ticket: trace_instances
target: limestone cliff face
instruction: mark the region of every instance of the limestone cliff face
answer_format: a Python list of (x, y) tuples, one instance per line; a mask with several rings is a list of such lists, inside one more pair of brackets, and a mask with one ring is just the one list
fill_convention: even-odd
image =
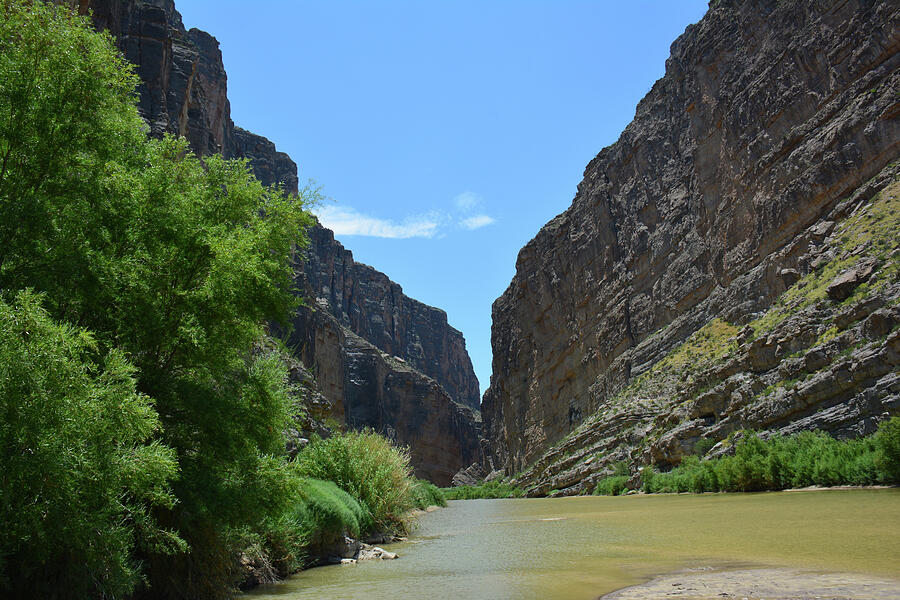
[(139, 92), (139, 109), (149, 125), (152, 135), (161, 135), (167, 132), (187, 138), (194, 150), (200, 154), (229, 153), (233, 126), (226, 91), (226, 76), (217, 42), (211, 35), (197, 29), (186, 30), (172, 0), (91, 0), (82, 4), (82, 12), (91, 9), (96, 26), (109, 31), (117, 41), (126, 59), (134, 65), (142, 83)]
[[(651, 460), (654, 456), (640, 435), (662, 435), (677, 424), (667, 423), (681, 385), (661, 386), (628, 396), (629, 408), (624, 408), (622, 392), (635, 381), (652, 382), (653, 368), (687, 338), (717, 318), (737, 328), (755, 320), (800, 279), (836, 263), (817, 259), (827, 246), (837, 260), (846, 250), (824, 244), (833, 227), (894, 180), (890, 165), (900, 152), (898, 91), (900, 83), (900, 10), (888, 0), (758, 1), (719, 0), (673, 44), (665, 75), (638, 105), (635, 118), (616, 143), (600, 152), (589, 164), (570, 208), (547, 224), (519, 254), (515, 278), (493, 307), (493, 375), (482, 409), (496, 464), (513, 473), (532, 465), (522, 483), (543, 486), (575, 463), (593, 464), (595, 455), (581, 452), (596, 443), (599, 454), (618, 451), (618, 458)], [(893, 387), (874, 387), (865, 410), (850, 411), (831, 429), (861, 432), (886, 413), (896, 410)], [(804, 410), (769, 403), (770, 418), (756, 420), (745, 414), (744, 424), (780, 427), (852, 398), (853, 385), (828, 401), (806, 399)], [(555, 481), (551, 487), (574, 486), (608, 463), (599, 461), (585, 472)], [(787, 353), (772, 339), (771, 361), (760, 374), (775, 370)], [(857, 381), (856, 392), (886, 375), (873, 372)], [(723, 414), (700, 409), (693, 419), (719, 420)], [(799, 352), (817, 340), (814, 335), (789, 352)], [(880, 259), (881, 266), (897, 264), (895, 253)], [(747, 391), (747, 404), (764, 390)]]
[(399, 285), (377, 270), (354, 261), (352, 254), (341, 245), (327, 228), (316, 226), (310, 232), (310, 248), (303, 266), (303, 286), (308, 287), (308, 296), (323, 301), (329, 313), (351, 331), (390, 355), (402, 359), (411, 366), (437, 381), (454, 400), (477, 411), (479, 407), (479, 386), (461, 333), (449, 325), (444, 311), (424, 304), (405, 295)]
[(322, 395), (334, 404), (334, 416), (353, 428), (371, 427), (412, 449), (412, 463), (416, 474), (446, 487), (457, 471), (481, 460), (477, 381), (461, 333), (448, 325), (446, 313), (405, 296), (400, 286), (375, 269), (355, 262), (351, 253), (335, 240), (331, 231), (317, 224), (309, 231), (310, 243), (296, 281), (308, 303), (298, 311), (289, 343), (315, 375)]
[[(410, 447), (416, 473), (446, 486), (456, 471), (480, 459), (479, 441), (478, 386), (461, 333), (449, 326), (444, 312), (410, 299), (386, 275), (354, 261), (329, 230), (317, 225), (310, 233), (312, 241), (297, 273), (298, 286), (310, 305), (300, 311), (295, 324), (294, 341), (301, 359), (315, 377), (317, 403), (331, 408), (333, 418), (354, 428), (371, 427)], [(221, 153), (228, 158), (247, 158), (257, 177), (266, 185), (281, 184), (288, 193), (298, 191), (297, 165), (269, 140), (233, 125), (227, 94), (227, 79), (217, 39), (198, 29), (186, 30), (172, 0), (82, 0), (79, 5), (82, 12), (91, 11), (96, 25), (112, 34), (126, 58), (135, 65), (140, 78), (139, 109), (154, 136), (169, 133), (185, 137), (197, 154)]]
[(112, 33), (127, 60), (135, 65), (142, 84), (139, 90), (139, 110), (150, 126), (152, 136), (168, 133), (185, 137), (197, 154), (221, 153), (228, 158), (247, 158), (259, 179), (266, 185), (281, 183), (289, 193), (298, 191), (297, 166), (286, 153), (278, 152), (270, 140), (233, 125), (230, 115), (230, 106), (227, 96), (227, 78), (218, 41), (207, 33), (198, 29), (186, 30), (172, 0), (92, 0), (81, 4), (83, 12), (91, 9), (96, 26)]
[(227, 146), (226, 156), (230, 158), (245, 158), (249, 160), (255, 175), (265, 185), (281, 184), (287, 192), (297, 193), (299, 186), (297, 165), (287, 153), (277, 151), (275, 145), (268, 139), (236, 126), (231, 130), (230, 142)]

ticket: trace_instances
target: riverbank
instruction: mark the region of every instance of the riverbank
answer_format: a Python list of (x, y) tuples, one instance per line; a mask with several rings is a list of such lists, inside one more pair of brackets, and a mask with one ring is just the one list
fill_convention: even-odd
[(695, 600), (739, 598), (745, 599), (792, 600), (799, 598), (814, 598), (824, 600), (896, 600), (900, 595), (898, 581), (852, 573), (826, 573), (805, 571), (793, 569), (746, 569), (730, 571), (707, 568), (690, 570), (659, 576), (648, 582), (627, 588), (602, 596), (600, 600), (656, 600), (660, 598), (675, 600)]

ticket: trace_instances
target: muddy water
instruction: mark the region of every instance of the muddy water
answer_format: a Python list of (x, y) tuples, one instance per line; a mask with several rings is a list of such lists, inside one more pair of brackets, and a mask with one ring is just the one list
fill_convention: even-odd
[(789, 566), (822, 571), (849, 571), (897, 578), (900, 591), (900, 489), (880, 490), (835, 490), (752, 494), (686, 495), (454, 501), (447, 508), (422, 516), (408, 542), (387, 547), (402, 556), (397, 560), (310, 569), (291, 578), (288, 582), (254, 591), (247, 600), (354, 599), (378, 600), (402, 598), (445, 599), (590, 599), (676, 569), (699, 567)]

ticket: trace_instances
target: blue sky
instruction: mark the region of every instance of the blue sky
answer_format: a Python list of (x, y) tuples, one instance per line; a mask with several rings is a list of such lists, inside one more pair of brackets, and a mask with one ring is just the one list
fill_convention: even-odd
[(446, 310), (451, 324), (463, 332), (483, 392), (491, 374), (491, 304), (511, 282), (519, 249), (549, 220), (569, 207), (586, 164), (604, 147), (614, 142), (634, 115), (636, 104), (663, 73), (671, 42), (706, 12), (706, 0), (568, 1), (456, 1), (360, 2), (277, 0), (175, 0), (186, 26), (206, 30), (220, 41), (228, 77), (228, 91), (234, 123), (270, 139), (299, 164), (301, 181), (313, 179), (329, 199), (317, 211), (358, 261), (374, 266), (402, 285), (407, 295)]

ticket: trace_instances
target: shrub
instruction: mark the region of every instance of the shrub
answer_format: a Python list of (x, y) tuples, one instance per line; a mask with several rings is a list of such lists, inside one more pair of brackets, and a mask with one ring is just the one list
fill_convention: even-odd
[(524, 496), (524, 491), (520, 488), (500, 480), (496, 480), (491, 482), (487, 482), (474, 486), (461, 486), (445, 488), (440, 488), (447, 500), (483, 499), (516, 498)]
[(694, 454), (697, 456), (702, 457), (717, 443), (715, 439), (711, 438), (702, 438), (694, 445)]
[(894, 417), (881, 424), (875, 438), (875, 449), (874, 463), (881, 481), (885, 483), (895, 484), (900, 483), (900, 417)]
[(656, 475), (656, 473), (651, 466), (645, 466), (640, 469), (640, 477), (642, 485), (643, 490), (648, 493), (653, 491), (653, 481)]
[(594, 495), (620, 495), (628, 489), (626, 484), (629, 478), (628, 476), (618, 475), (620, 476), (610, 476), (600, 480), (597, 484), (594, 491)]
[(661, 473), (644, 466), (641, 472), (644, 490), (648, 492), (668, 493), (677, 492), (782, 490), (793, 487), (851, 485), (868, 485), (900, 482), (900, 417), (894, 417), (882, 423), (875, 435), (853, 440), (839, 441), (822, 432), (805, 431), (789, 436), (775, 435), (764, 441), (752, 432), (745, 432), (735, 445), (735, 455), (702, 461), (696, 456), (685, 457), (681, 464), (670, 471)]
[(446, 498), (442, 491), (435, 485), (423, 479), (418, 479), (413, 482), (411, 489), (412, 496), (415, 507), (423, 510), (430, 506), (446, 506)]
[(367, 509), (372, 519), (372, 526), (380, 530), (397, 532), (405, 530), (404, 516), (413, 506), (411, 475), (408, 450), (393, 447), (387, 439), (370, 430), (359, 432), (350, 432), (333, 436), (327, 439), (314, 437), (306, 448), (299, 453), (294, 463), (296, 473), (304, 477), (331, 481), (355, 498)]

